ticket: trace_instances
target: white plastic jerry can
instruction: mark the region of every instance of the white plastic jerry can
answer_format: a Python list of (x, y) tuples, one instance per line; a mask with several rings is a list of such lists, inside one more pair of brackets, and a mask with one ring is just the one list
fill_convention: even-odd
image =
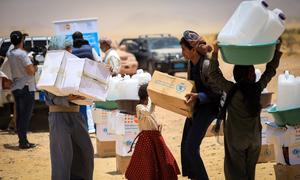
[(120, 81), (118, 85), (118, 90), (120, 91), (120, 95), (119, 99), (122, 100), (139, 100), (138, 94), (138, 90), (139, 86), (138, 81), (137, 79), (130, 78), (130, 76), (129, 75), (125, 75), (123, 80)]
[(275, 9), (272, 11), (268, 11), (268, 20), (263, 28), (260, 33), (258, 33), (256, 37), (253, 39), (251, 43), (255, 44), (258, 43), (266, 43), (275, 42), (285, 30), (285, 21), (286, 17), (283, 12), (279, 9)]
[(110, 78), (108, 89), (108, 91), (107, 100), (111, 101), (118, 100), (120, 96), (119, 89), (118, 90), (118, 85), (123, 78), (122, 78), (120, 74), (117, 75), (117, 76)]
[(147, 73), (149, 72), (145, 72), (141, 69), (138, 69), (136, 75), (135, 73), (132, 77), (133, 79), (137, 79), (139, 83), (139, 85), (145, 84), (149, 82), (151, 79), (151, 74)]
[(268, 4), (263, 0), (252, 0), (250, 1), (243, 1), (236, 10), (219, 34), (217, 38), (219, 42), (227, 44), (247, 44), (251, 43), (254, 38), (261, 30), (264, 26), (268, 19), (268, 8), (267, 10)]
[(294, 108), (296, 105), (296, 90), (295, 77), (292, 75), (287, 71), (285, 71), (284, 74), (280, 74), (278, 78), (278, 88), (277, 105), (277, 109), (281, 111), (284, 110), (286, 110)]

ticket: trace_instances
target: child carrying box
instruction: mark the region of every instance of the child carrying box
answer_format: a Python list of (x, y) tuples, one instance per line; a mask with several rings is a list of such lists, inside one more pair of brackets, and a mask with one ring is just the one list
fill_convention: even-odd
[(137, 112), (137, 116), (139, 121), (139, 128), (141, 132), (138, 136), (138, 140), (135, 147), (130, 163), (125, 174), (125, 177), (130, 180), (135, 180), (143, 178), (143, 180), (164, 179), (177, 179), (177, 175), (181, 174), (176, 161), (169, 149), (165, 143), (163, 138), (160, 133), (161, 127), (157, 122), (153, 114), (154, 106), (152, 104), (150, 108), (147, 107), (148, 101), (148, 97), (147, 88), (148, 84), (143, 84), (139, 89), (138, 93), (140, 100), (140, 104), (138, 104), (136, 108)]

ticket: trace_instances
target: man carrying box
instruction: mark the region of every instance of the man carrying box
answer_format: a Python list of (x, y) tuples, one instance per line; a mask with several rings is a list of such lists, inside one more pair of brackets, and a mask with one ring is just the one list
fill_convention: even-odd
[[(79, 111), (79, 106), (72, 103), (70, 101), (84, 99), (84, 97), (72, 95), (66, 96), (57, 96), (46, 91), (46, 103), (49, 107), (49, 125), (50, 149), (52, 173), (52, 180), (79, 179), (93, 180), (94, 158), (94, 150), (82, 115)], [(54, 50), (66, 49), (72, 45), (66, 42), (64, 37), (57, 36), (59, 37), (52, 37), (51, 40), (49, 49)]]
[(196, 91), (186, 95), (188, 105), (195, 103), (193, 110), (193, 114), (192, 118), (187, 118), (185, 123), (181, 145), (182, 171), (183, 176), (187, 176), (192, 179), (199, 179), (204, 180), (208, 179), (208, 176), (199, 153), (200, 145), (211, 122), (215, 119), (218, 112), (219, 105), (221, 94), (221, 92), (212, 84), (208, 75), (209, 60), (207, 60), (207, 53), (213, 49), (206, 44), (205, 40), (195, 32), (191, 31), (185, 31), (180, 42), (184, 58), (189, 61), (188, 70), (188, 79), (195, 81)]

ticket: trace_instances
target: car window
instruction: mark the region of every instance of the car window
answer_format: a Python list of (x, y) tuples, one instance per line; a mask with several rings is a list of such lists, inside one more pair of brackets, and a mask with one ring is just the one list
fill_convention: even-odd
[(31, 42), (31, 40), (25, 40), (24, 45), (24, 49), (28, 52), (30, 52), (32, 47)]
[(47, 41), (45, 40), (34, 40), (34, 46), (46, 47), (47, 43)]
[(128, 51), (137, 51), (139, 49), (139, 45), (136, 41), (132, 40), (125, 40), (127, 41), (123, 41), (121, 44), (121, 45), (125, 45)]
[(7, 42), (3, 42), (0, 48), (0, 56), (6, 57), (4, 56), (6, 56), (6, 52), (7, 52), (11, 44), (9, 41), (5, 41)]
[(148, 44), (150, 49), (155, 49), (172, 48), (180, 48), (179, 40), (176, 38), (172, 38), (172, 37), (170, 38), (149, 38), (148, 40)]

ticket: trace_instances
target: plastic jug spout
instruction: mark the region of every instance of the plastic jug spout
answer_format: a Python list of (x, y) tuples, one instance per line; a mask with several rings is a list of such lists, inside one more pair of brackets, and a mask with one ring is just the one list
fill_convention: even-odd
[(289, 71), (287, 70), (284, 71), (285, 79), (288, 79), (289, 77)]
[(260, 0), (261, 4), (266, 8), (270, 7), (269, 6), (268, 3), (264, 0)]
[(272, 11), (276, 14), (277, 14), (280, 19), (284, 21), (285, 19), (286, 21), (286, 17), (283, 11), (277, 8)]
[(286, 20), (286, 16), (282, 13), (281, 14), (280, 12), (279, 17), (281, 20)]
[(124, 78), (124, 80), (129, 80), (130, 78), (130, 76), (129, 75), (125, 75)]
[(136, 74), (142, 74), (143, 73), (143, 69), (138, 69)]

